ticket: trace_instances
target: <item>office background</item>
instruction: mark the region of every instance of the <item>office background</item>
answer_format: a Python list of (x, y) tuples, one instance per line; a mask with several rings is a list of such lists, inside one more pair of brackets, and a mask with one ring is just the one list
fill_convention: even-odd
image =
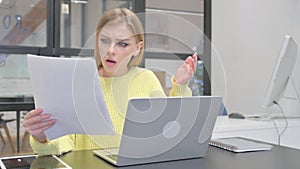
[[(0, 51), (1, 55), (1, 60), (6, 60), (6, 64), (1, 66), (1, 85), (0, 89), (2, 96), (8, 96), (13, 92), (22, 95), (30, 95), (31, 93), (29, 78), (26, 62), (26, 53), (50, 56), (59, 56), (66, 57), (82, 55), (92, 57), (93, 51), (87, 49), (94, 48), (94, 39), (96, 26), (103, 12), (108, 9), (116, 7), (125, 7), (133, 10), (140, 15), (146, 31), (156, 30), (159, 34), (146, 34), (146, 58), (143, 66), (160, 68), (168, 72), (165, 82), (166, 87), (170, 87), (169, 78), (175, 71), (185, 57), (192, 54), (195, 49), (207, 64), (206, 69), (210, 72), (210, 56), (204, 56), (203, 48), (204, 14), (204, 0), (190, 0), (187, 2), (173, 3), (173, 0), (167, 0), (162, 2), (157, 0), (146, 1), (126, 0), (97, 0), (81, 1), (65, 0), (61, 1), (37, 0), (20, 1), (14, 0), (3, 0), (1, 3), (1, 13), (2, 19)], [(176, 17), (184, 18), (187, 23), (192, 23), (200, 32), (194, 40), (197, 42), (190, 46), (188, 46), (180, 41), (169, 35), (175, 32), (182, 34), (188, 39), (190, 35), (178, 31), (186, 29), (186, 25), (179, 23), (176, 25), (172, 20), (176, 21)], [(198, 91), (194, 95), (205, 94), (210, 94), (210, 83), (203, 83), (202, 78), (203, 70), (198, 71), (200, 81), (194, 81), (198, 86)], [(143, 13), (144, 11), (151, 12), (162, 12), (175, 16), (171, 19), (160, 20), (162, 17), (147, 18)], [(86, 52), (81, 52), (81, 48), (86, 49)], [(17, 86), (8, 86), (12, 84)]]
[[(235, 111), (250, 114), (265, 113), (279, 111), (277, 106), (266, 109), (261, 106), (277, 59), (284, 35), (291, 34), (298, 44), (298, 57), (293, 74), (294, 79), (297, 87), (298, 93), (300, 92), (300, 75), (299, 77), (300, 67), (299, 49), (300, 41), (300, 0), (267, 0), (263, 1), (259, 0), (248, 1), (232, 0), (225, 1), (221, 0), (214, 0), (212, 3), (212, 39), (215, 51), (212, 58), (212, 93), (216, 95), (220, 95), (224, 96), (225, 103), (229, 112)], [(299, 116), (300, 106), (296, 101), (283, 99), (282, 105), (285, 111), (288, 113), (297, 111)], [(295, 91), (289, 85), (287, 92), (289, 96), (295, 96)]]
[[(236, 111), (248, 114), (264, 113), (270, 111), (278, 111), (277, 108), (264, 109), (261, 107), (268, 84), (285, 34), (291, 34), (298, 43), (300, 43), (300, 34), (299, 30), (300, 26), (300, 2), (297, 0), (288, 0), (284, 1), (278, 0), (273, 1), (269, 0), (264, 1), (256, 0), (249, 2), (234, 0), (225, 1), (221, 0), (210, 1), (212, 5), (211, 15), (212, 19), (212, 62), (211, 66), (212, 94), (223, 96), (228, 112)], [(132, 6), (137, 7), (133, 2), (142, 2), (131, 0), (126, 1), (120, 0), (105, 0), (101, 1), (95, 0), (88, 0), (89, 5), (93, 7), (100, 6), (104, 1), (105, 7), (98, 9), (86, 9), (79, 4), (72, 3), (72, 11), (66, 6), (62, 6), (62, 14), (55, 14), (54, 10), (52, 14), (61, 19), (61, 24), (58, 42), (54, 42), (46, 38), (46, 21), (40, 24), (39, 29), (35, 30), (22, 44), (16, 47), (31, 46), (41, 47), (41, 49), (28, 47), (26, 51), (44, 54), (50, 51), (57, 55), (74, 55), (93, 33), (101, 14), (105, 9), (119, 5), (126, 7)], [(31, 95), (31, 93), (26, 64), (26, 58), (24, 54), (12, 54), (7, 59), (6, 65), (0, 68), (0, 93), (5, 95), (8, 90), (7, 85), (14, 91), (12, 92)], [(205, 24), (203, 17), (203, 0), (191, 0), (187, 1), (167, 0), (145, 0), (146, 10), (150, 11), (154, 11), (162, 8), (165, 12), (176, 13), (192, 22), (202, 30)], [(0, 11), (4, 11), (12, 5), (16, 3), (30, 3), (17, 9), (18, 12), (0, 13), (3, 17), (1, 30), (5, 32), (19, 19), (19, 14), (26, 14), (32, 6), (41, 0), (6, 0), (6, 6)], [(145, 66), (163, 66), (168, 65), (166, 69), (175, 70), (179, 63), (175, 60), (164, 59), (162, 63), (161, 58), (154, 58), (151, 63), (146, 61)], [(299, 105), (289, 100), (283, 105), (286, 110), (291, 111), (300, 110)], [(191, 52), (190, 49), (184, 48), (178, 51), (176, 47), (171, 49), (178, 53), (182, 58)], [(299, 73), (293, 74), (299, 91), (300, 83)], [(299, 72), (300, 66), (298, 58), (294, 72)], [(11, 77), (19, 79), (12, 83), (6, 84)], [(164, 37), (159, 37), (156, 42), (163, 43)], [(56, 50), (49, 49), (48, 46), (53, 47), (53, 45), (58, 45)], [(84, 10), (86, 12), (85, 19), (82, 19)], [(293, 95), (294, 91), (290, 88), (289, 93)], [(182, 25), (178, 25), (178, 29), (184, 29)], [(66, 16), (68, 14), (72, 16), (72, 20)], [(3, 39), (5, 34), (1, 34), (0, 39)], [(0, 51), (8, 52), (1, 47)], [(14, 51), (17, 48), (6, 48)], [(165, 48), (174, 47), (172, 44)], [(84, 34), (79, 33), (84, 29)], [(72, 2), (67, 0), (62, 2)], [(72, 27), (72, 31), (68, 30)]]
[[(162, 83), (165, 87), (166, 94), (170, 85), (170, 77), (188, 55), (191, 55), (195, 49), (207, 65), (206, 69), (210, 72), (210, 56), (204, 54), (203, 31), (209, 24), (204, 24), (205, 17), (204, 12), (204, 0), (194, 0), (182, 1), (166, 0), (163, 1), (157, 0), (83, 0), (79, 1), (71, 0), (0, 0), (0, 98), (7, 97), (11, 97), (15, 99), (26, 96), (32, 96), (31, 84), (27, 67), (27, 61), (26, 54), (33, 54), (60, 57), (78, 57), (78, 55), (85, 57), (93, 57), (94, 39), (95, 31), (96, 26), (104, 11), (111, 8), (120, 7), (125, 7), (131, 9), (140, 15), (146, 31), (156, 29), (157, 34), (146, 34), (146, 48), (151, 50), (145, 52), (146, 59), (143, 66), (150, 67), (154, 67), (169, 72), (166, 74), (158, 72), (158, 77), (162, 77)], [(191, 86), (195, 92), (194, 95), (210, 94), (210, 86), (209, 82), (205, 87), (203, 72), (203, 67), (200, 63), (196, 74), (198, 78), (192, 81)], [(150, 12), (164, 12), (174, 17), (169, 20), (162, 20), (162, 15), (151, 19), (139, 14), (145, 11)], [(13, 118), (19, 119), (14, 111), (4, 111), (4, 119)], [(10, 132), (15, 138), (16, 123), (9, 123)], [(197, 34), (187, 34), (187, 29), (191, 26), (199, 31)], [(171, 34), (180, 35), (185, 37), (185, 39), (176, 39), (176, 36), (170, 36)], [(186, 43), (189, 39), (196, 40), (192, 45)], [(180, 22), (175, 22), (179, 18), (185, 18)], [(24, 129), (21, 125), (21, 134), (24, 134)], [(210, 16), (210, 10), (208, 10), (208, 16)], [(210, 23), (208, 19), (205, 23)], [(205, 29), (210, 31), (210, 27)]]
[[(212, 52), (212, 70), (210, 78), (212, 78), (212, 94), (224, 96), (225, 104), (229, 112), (237, 111), (247, 114), (264, 113), (268, 111), (278, 111), (272, 109), (265, 109), (261, 107), (266, 91), (280, 48), (284, 35), (289, 34), (293, 36), (295, 40), (299, 42), (300, 36), (299, 28), (300, 24), (299, 14), (300, 4), (299, 0), (273, 1), (269, 0), (263, 1), (256, 0), (249, 2), (234, 0), (226, 1), (217, 0), (211, 1), (212, 5), (211, 15), (212, 19), (212, 43), (213, 47)], [(72, 11), (77, 11), (70, 13), (73, 19), (70, 26), (77, 31), (70, 31), (67, 29), (63, 29), (65, 25), (69, 24), (67, 16), (60, 16), (62, 20), (61, 32), (60, 47), (66, 49), (54, 51), (58, 54), (68, 51), (69, 47), (76, 48), (81, 47), (86, 40), (93, 32), (100, 15), (95, 15), (94, 10), (88, 10), (86, 17), (95, 19), (88, 19), (82, 20), (73, 18), (82, 18), (81, 12), (85, 9), (80, 5), (72, 4)], [(153, 0), (145, 0), (146, 10), (150, 10), (162, 8), (167, 11), (178, 12), (180, 17), (183, 17), (194, 23), (198, 28), (203, 29), (203, 0), (190, 0), (187, 2), (173, 3), (174, 0), (163, 1)], [(20, 55), (11, 55), (8, 59), (6, 69), (1, 67), (1, 86), (5, 86), (7, 81), (2, 79), (4, 77), (15, 77), (19, 78), (18, 83), (13, 83), (9, 85), (19, 85), (24, 88), (12, 87), (16, 93), (30, 94), (30, 85), (27, 81), (28, 74), (26, 66), (26, 58)], [(23, 41), (22, 45), (45, 46), (47, 42), (44, 36), (34, 36), (39, 34), (46, 35), (46, 24), (44, 21), (40, 26), (27, 41)], [(25, 13), (29, 8), (18, 8), (16, 13), (9, 13), (6, 17), (3, 12), (2, 29), (9, 29), (9, 25), (15, 24), (19, 14)], [(118, 4), (131, 5), (133, 1), (88, 1), (93, 6), (98, 6), (102, 3), (105, 2), (107, 8), (112, 7)], [(300, 110), (299, 105), (291, 100), (284, 100), (287, 111)], [(24, 2), (13, 0), (6, 0), (2, 10), (8, 8), (16, 3), (26, 3)], [(168, 60), (161, 65), (170, 65), (171, 72), (177, 67), (178, 63)], [(300, 81), (296, 74), (294, 76), (299, 92)], [(299, 72), (300, 66), (298, 58), (294, 72)], [(69, 12), (67, 7), (62, 6), (62, 13), (66, 14)], [(85, 34), (80, 34), (80, 36), (76, 36), (81, 29), (85, 29)], [(6, 87), (0, 89), (2, 94), (8, 91)], [(147, 65), (158, 64), (159, 60), (156, 60)], [(25, 1), (27, 2), (34, 4), (37, 0)], [(106, 8), (103, 7), (98, 13), (102, 13)], [(72, 37), (72, 42), (65, 39)], [(191, 51), (183, 51), (182, 53), (187, 54)], [(83, 24), (85, 27), (78, 27)], [(293, 96), (293, 89), (290, 91)], [(9, 60), (15, 60), (10, 63)]]
[[(283, 1), (279, 0), (271, 1), (272, 0), (262, 1), (256, 0), (249, 2), (243, 2), (236, 0), (230, 0), (225, 2), (220, 0), (213, 0), (212, 3), (211, 15), (212, 21), (211, 33), (212, 32), (212, 66), (210, 79), (212, 77), (212, 94), (224, 96), (225, 104), (229, 112), (237, 111), (248, 114), (264, 113), (270, 111), (278, 111), (273, 108), (265, 109), (261, 107), (266, 91), (280, 48), (284, 34), (291, 34), (299, 43), (300, 35), (299, 29), (300, 25), (299, 13), (300, 5), (298, 0), (289, 0)], [(68, 48), (79, 48), (93, 33), (100, 15), (105, 9), (119, 5), (128, 6), (133, 5), (133, 1), (91, 1), (89, 3), (96, 7), (105, 2), (106, 7), (101, 8), (96, 12), (100, 14), (96, 16), (94, 10), (86, 10), (85, 20), (74, 18), (81, 18), (84, 9), (81, 5), (72, 3), (72, 12), (66, 6), (62, 6), (62, 13), (66, 14), (69, 12), (73, 19), (69, 23), (67, 17), (61, 14), (61, 38), (59, 42), (60, 47), (65, 49), (55, 51), (58, 55), (63, 52), (70, 53), (75, 53)], [(145, 0), (146, 11), (156, 10), (161, 8), (169, 12), (176, 12), (182, 17), (195, 24), (198, 28), (203, 29), (203, 14), (204, 10), (203, 5), (204, 0), (190, 0), (184, 3), (182, 2), (172, 3), (176, 0), (161, 1), (157, 0)], [(15, 77), (19, 78), (18, 83), (10, 83), (11, 87), (16, 93), (31, 94), (30, 85), (27, 80), (28, 74), (26, 66), (26, 58), (20, 55), (11, 55), (8, 59), (6, 67), (1, 69), (1, 86), (6, 86), (0, 89), (3, 95), (7, 90), (7, 79), (3, 80), (3, 77)], [(45, 38), (46, 30), (46, 22), (43, 22), (39, 27), (38, 31), (34, 31), (28, 39), (21, 44), (25, 45), (42, 47), (48, 44)], [(2, 30), (10, 30), (9, 25), (13, 25), (20, 16), (28, 11), (29, 5), (22, 5), (24, 8), (18, 8), (16, 13), (3, 13)], [(300, 111), (299, 105), (295, 102), (288, 100), (283, 100), (287, 102), (284, 105), (287, 111)], [(165, 60), (161, 65), (170, 65), (165, 69), (171, 69), (170, 72), (174, 71), (179, 63), (175, 61)], [(25, 1), (6, 0), (5, 6), (2, 7), (3, 12), (12, 5), (21, 3), (25, 3)], [(146, 66), (150, 66), (159, 64), (160, 60), (154, 60), (150, 63), (146, 61)], [(296, 74), (294, 76), (299, 92), (300, 81)], [(294, 72), (299, 72), (300, 66), (298, 58)], [(191, 51), (182, 49), (183, 56)], [(37, 0), (26, 1), (27, 3), (36, 4)], [(68, 30), (67, 24), (73, 28), (73, 32)], [(84, 29), (84, 34), (76, 35)], [(42, 54), (49, 49), (41, 50)], [(72, 36), (72, 41), (66, 40)], [(293, 95), (293, 88), (290, 93)], [(84, 28), (79, 26), (84, 24)]]

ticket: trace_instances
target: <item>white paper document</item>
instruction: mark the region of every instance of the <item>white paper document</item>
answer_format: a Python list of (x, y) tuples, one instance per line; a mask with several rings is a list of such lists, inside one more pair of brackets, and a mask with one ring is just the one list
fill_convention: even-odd
[(55, 125), (45, 131), (47, 138), (50, 140), (66, 135), (71, 134), (107, 135), (112, 135), (115, 133), (105, 102), (96, 66), (95, 60), (91, 58), (63, 58), (28, 55), (28, 67), (33, 90), (34, 99), (36, 108), (42, 108), (44, 113), (50, 113), (51, 117), (57, 119)]

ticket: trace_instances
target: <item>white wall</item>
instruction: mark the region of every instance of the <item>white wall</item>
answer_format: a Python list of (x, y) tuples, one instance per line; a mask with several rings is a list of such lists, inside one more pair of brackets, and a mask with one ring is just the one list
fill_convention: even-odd
[[(214, 0), (212, 3), (212, 40), (214, 47), (212, 62), (212, 91), (214, 95), (220, 95), (224, 96), (225, 103), (229, 112), (238, 111), (247, 114), (263, 113), (270, 110), (262, 108), (263, 99), (279, 52), (284, 35), (288, 34), (292, 35), (297, 42), (300, 50), (300, 0), (254, 0), (250, 1), (236, 0)], [(288, 109), (300, 111), (299, 106), (290, 100)], [(296, 82), (299, 92), (300, 90), (300, 77), (297, 72)], [(296, 72), (300, 71), (299, 56), (296, 65)], [(221, 65), (224, 66), (222, 71)]]

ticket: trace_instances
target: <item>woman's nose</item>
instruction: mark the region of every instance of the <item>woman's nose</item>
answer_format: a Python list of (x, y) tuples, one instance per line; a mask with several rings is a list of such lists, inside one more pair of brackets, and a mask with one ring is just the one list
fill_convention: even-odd
[(116, 53), (115, 45), (116, 46), (115, 44), (111, 44), (107, 52), (109, 55), (112, 55)]

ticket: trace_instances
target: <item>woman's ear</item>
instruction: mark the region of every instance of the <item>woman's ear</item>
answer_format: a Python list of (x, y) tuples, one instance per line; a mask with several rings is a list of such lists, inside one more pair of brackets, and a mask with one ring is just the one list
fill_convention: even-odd
[(143, 46), (143, 41), (141, 41), (137, 43), (137, 47), (135, 52), (134, 52), (133, 56), (137, 56), (140, 52)]

